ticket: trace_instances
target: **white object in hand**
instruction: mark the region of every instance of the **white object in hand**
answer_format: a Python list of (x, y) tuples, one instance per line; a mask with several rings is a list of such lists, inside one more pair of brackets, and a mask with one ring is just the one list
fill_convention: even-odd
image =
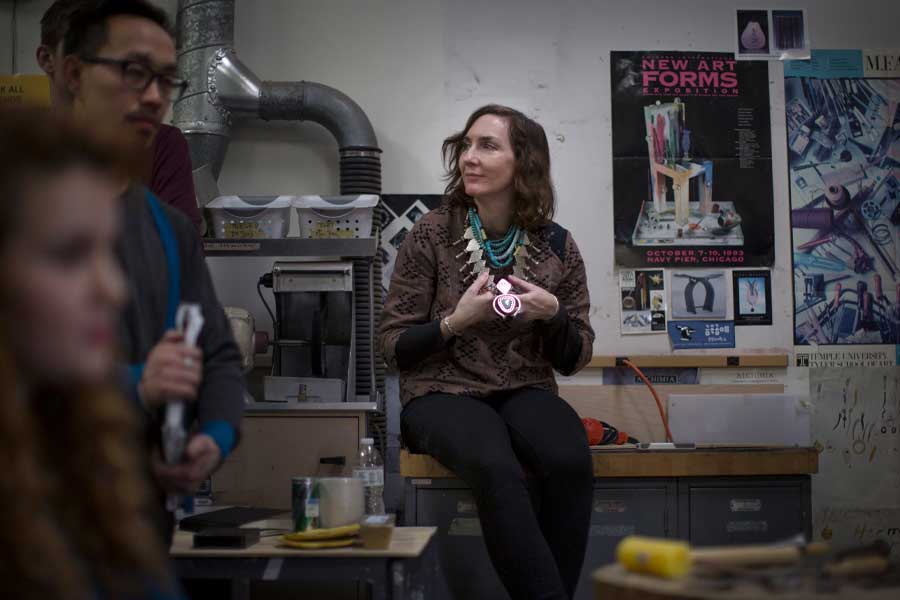
[[(164, 458), (168, 464), (177, 464), (182, 461), (187, 438), (187, 434), (184, 424), (185, 403), (183, 401), (167, 403), (165, 411), (165, 418), (162, 428), (163, 450)], [(195, 347), (204, 322), (200, 305), (193, 303), (180, 303), (176, 313), (176, 328), (182, 333), (186, 346)]]

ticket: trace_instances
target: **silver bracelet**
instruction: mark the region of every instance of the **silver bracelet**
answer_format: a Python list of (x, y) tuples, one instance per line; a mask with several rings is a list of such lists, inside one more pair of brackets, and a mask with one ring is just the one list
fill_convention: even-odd
[(449, 318), (449, 314), (448, 316), (443, 317), (442, 322), (450, 335), (454, 337), (458, 335), (458, 333), (454, 330), (450, 324)]
[(553, 315), (547, 319), (545, 319), (546, 321), (550, 321), (555, 318), (558, 314), (560, 309), (560, 303), (558, 297), (554, 295), (553, 298), (555, 299), (556, 303), (556, 309)]

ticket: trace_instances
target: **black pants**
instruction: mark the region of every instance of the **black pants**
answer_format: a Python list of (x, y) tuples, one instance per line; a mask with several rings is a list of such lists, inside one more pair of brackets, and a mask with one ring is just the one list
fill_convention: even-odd
[[(474, 494), (484, 537), (491, 560), (500, 578), (513, 600), (532, 599), (546, 600), (571, 598), (578, 581), (587, 542), (592, 500), (592, 466), (585, 430), (575, 411), (562, 398), (543, 390), (526, 388), (481, 399), (447, 394), (432, 394), (416, 398), (404, 407), (401, 418), (403, 439), (411, 451), (431, 455), (469, 484)], [(525, 468), (537, 486), (535, 503), (526, 487)]]

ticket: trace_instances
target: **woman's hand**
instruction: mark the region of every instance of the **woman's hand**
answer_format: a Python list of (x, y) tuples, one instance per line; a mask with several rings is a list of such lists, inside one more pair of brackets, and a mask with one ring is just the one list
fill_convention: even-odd
[(524, 290), (524, 293), (517, 294), (522, 304), (522, 311), (520, 315), (525, 321), (544, 320), (549, 320), (556, 316), (559, 310), (559, 301), (554, 295), (540, 287), (517, 277), (513, 276), (508, 276), (507, 280), (520, 290)]
[(453, 312), (448, 318), (452, 333), (460, 333), (467, 328), (485, 320), (495, 314), (492, 307), (494, 295), (491, 291), (485, 288), (490, 273), (486, 270), (479, 275), (462, 296)]

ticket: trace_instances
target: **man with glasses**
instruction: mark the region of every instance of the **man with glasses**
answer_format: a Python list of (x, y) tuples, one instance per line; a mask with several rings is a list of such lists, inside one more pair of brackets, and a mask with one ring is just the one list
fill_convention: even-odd
[[(185, 215), (159, 202), (145, 186), (131, 182), (123, 192), (124, 220), (121, 254), (130, 290), (130, 302), (124, 316), (124, 346), (135, 390), (149, 418), (149, 431), (159, 436), (164, 405), (175, 400), (189, 401), (189, 435), (183, 464), (167, 465), (156, 457), (153, 469), (165, 492), (190, 495), (212, 472), (235, 445), (243, 409), (244, 380), (240, 368), (240, 357), (227, 319), (215, 294), (196, 231)], [(176, 53), (166, 14), (143, 0), (106, 0), (75, 14), (66, 33), (61, 73), (66, 92), (72, 96), (68, 111), (75, 120), (103, 134), (125, 139), (138, 152), (148, 149), (172, 100), (184, 91), (185, 84), (176, 74)], [(184, 338), (173, 330), (175, 309), (180, 302), (199, 303), (205, 320), (195, 349), (184, 343)], [(171, 512), (165, 533), (171, 535)]]
[[(148, 185), (152, 192), (165, 202), (181, 210), (188, 216), (199, 231), (202, 222), (194, 188), (191, 164), (187, 142), (183, 134), (174, 127), (162, 123), (153, 138)], [(36, 51), (37, 62), (50, 79), (51, 103), (55, 110), (69, 111), (71, 107), (72, 95), (66, 88), (63, 75), (64, 43), (65, 34), (70, 22), (79, 11), (88, 10), (97, 4), (97, 0), (56, 0), (46, 11), (41, 20), (41, 42)], [(127, 80), (137, 87), (143, 88), (149, 80), (150, 74), (142, 64), (134, 63), (127, 67), (130, 72), (125, 74)], [(185, 90), (184, 82), (179, 82), (170, 87), (171, 100), (175, 100)]]

